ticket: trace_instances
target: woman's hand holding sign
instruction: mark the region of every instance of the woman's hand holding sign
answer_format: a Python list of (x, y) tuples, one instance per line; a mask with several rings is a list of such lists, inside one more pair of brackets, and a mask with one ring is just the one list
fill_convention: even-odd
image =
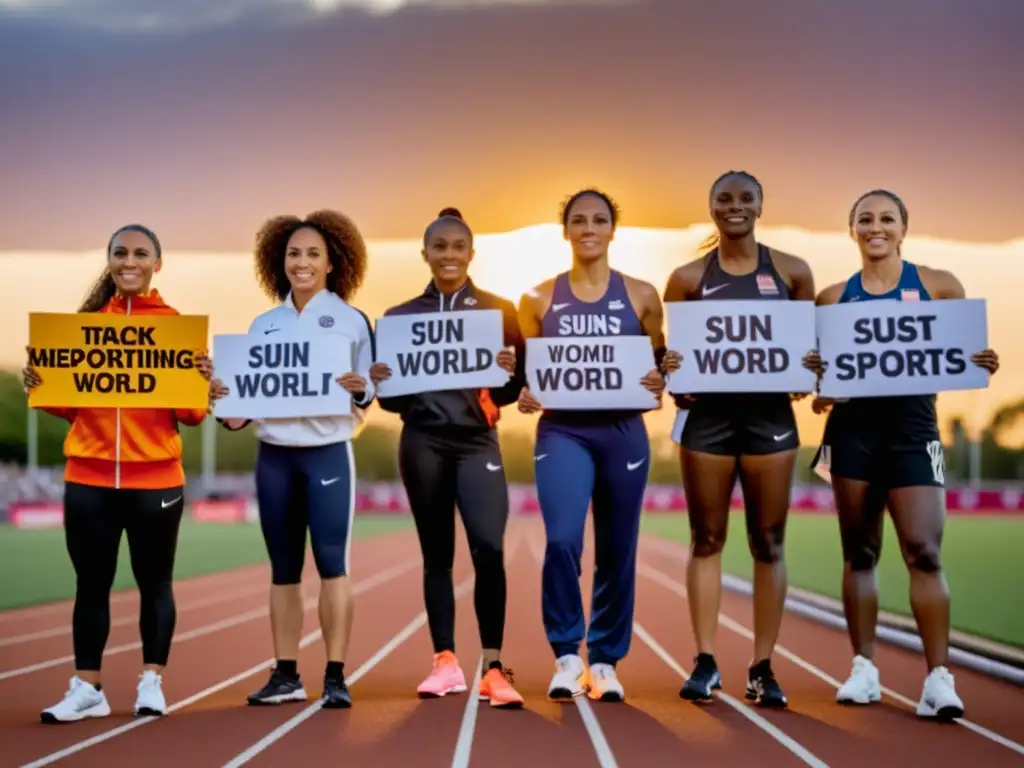
[(516, 354), (514, 346), (507, 346), (497, 353), (496, 360), (499, 367), (508, 372), (510, 376), (515, 374), (516, 360)]
[(383, 381), (390, 379), (392, 375), (392, 370), (386, 363), (380, 362), (374, 362), (369, 369), (369, 374), (372, 382), (376, 387)]
[(528, 414), (540, 411), (544, 408), (539, 400), (533, 395), (529, 388), (524, 386), (521, 391), (518, 400), (518, 409), (521, 413)]
[(971, 355), (971, 361), (976, 365), (984, 369), (991, 375), (998, 371), (999, 365), (999, 361), (998, 354), (993, 350), (987, 349)]
[[(22, 370), (22, 381), (26, 392), (38, 386), (43, 382), (37, 371), (31, 365), (27, 365)], [(26, 352), (31, 354), (31, 348), (26, 345)]]
[(364, 393), (367, 388), (367, 381), (361, 376), (354, 372), (347, 372), (334, 380), (342, 386), (345, 390), (351, 394)]
[(206, 381), (211, 381), (213, 376), (213, 363), (207, 352), (204, 351), (198, 354), (194, 357), (194, 362), (197, 369)]
[(682, 361), (682, 355), (674, 350), (668, 350), (663, 357), (660, 368), (662, 374), (668, 375), (680, 369)]

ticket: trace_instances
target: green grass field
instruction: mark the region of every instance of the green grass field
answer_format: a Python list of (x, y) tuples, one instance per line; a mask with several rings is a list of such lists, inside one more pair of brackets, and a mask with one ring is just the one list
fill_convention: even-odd
[[(0, 610), (71, 598), (74, 594), (74, 572), (65, 548), (63, 529), (19, 530), (0, 524)], [(175, 573), (175, 578), (184, 578), (222, 571), (268, 561), (259, 525), (255, 524), (232, 524), (198, 523), (186, 518), (182, 522)], [(411, 518), (384, 515), (374, 516), (358, 515), (354, 524), (354, 536), (359, 538), (401, 529), (411, 525)], [(135, 588), (128, 553), (127, 539), (123, 538), (114, 590)]]
[[(954, 629), (1024, 648), (1024, 607), (1017, 601), (1024, 586), (1024, 518), (947, 517), (942, 553), (952, 603), (951, 622)], [(790, 516), (787, 532), (786, 556), (790, 585), (837, 598), (841, 597), (842, 559), (837, 520), (832, 516), (801, 515)], [(909, 579), (891, 521), (886, 517), (882, 556), (878, 572), (880, 609), (909, 616)], [(738, 576), (751, 578), (752, 568), (742, 513), (733, 513), (722, 568)], [(656, 514), (645, 517), (643, 531), (686, 544), (690, 543), (687, 518), (683, 515)]]
[[(955, 629), (1024, 648), (1024, 609), (1016, 601), (1024, 579), (1024, 518), (949, 517), (942, 553), (953, 600), (952, 621)], [(62, 529), (20, 531), (0, 525), (0, 610), (70, 598), (74, 592), (74, 575), (64, 547)], [(258, 525), (202, 524), (186, 519), (182, 527), (175, 577), (185, 578), (267, 561), (264, 546)], [(842, 564), (837, 524), (832, 516), (794, 515), (790, 520), (787, 536), (787, 560), (791, 585), (839, 598)], [(908, 579), (891, 523), (887, 519), (882, 559), (878, 573), (881, 608), (909, 616)], [(726, 571), (748, 579), (753, 571), (746, 543), (742, 514), (733, 514), (723, 561)], [(685, 515), (647, 514), (642, 530), (686, 545), (690, 539)], [(357, 516), (354, 533), (359, 538), (412, 526), (409, 516)], [(114, 589), (134, 588), (125, 540)]]

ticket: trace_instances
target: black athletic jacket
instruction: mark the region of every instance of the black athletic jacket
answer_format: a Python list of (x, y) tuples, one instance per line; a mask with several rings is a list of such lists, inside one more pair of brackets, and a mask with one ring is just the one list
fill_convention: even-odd
[(516, 353), (516, 372), (503, 387), (478, 390), (471, 389), (438, 391), (391, 397), (377, 397), (378, 404), (386, 411), (399, 414), (403, 422), (412, 426), (441, 430), (490, 430), (499, 419), (499, 409), (516, 401), (525, 382), (525, 342), (518, 323), (517, 313), (513, 304), (507, 300), (476, 287), (470, 279), (466, 284), (450, 297), (445, 297), (431, 281), (421, 295), (386, 311), (384, 316), (444, 311), (466, 311), (492, 309), (500, 309), (503, 315), (504, 346), (514, 346)]

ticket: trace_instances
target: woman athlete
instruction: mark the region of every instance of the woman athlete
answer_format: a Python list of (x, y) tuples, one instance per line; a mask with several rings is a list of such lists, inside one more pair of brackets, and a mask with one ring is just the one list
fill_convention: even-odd
[[(64, 699), (40, 713), (44, 724), (107, 716), (112, 712), (101, 683), (101, 664), (110, 629), (110, 593), (116, 573), (122, 533), (127, 534), (132, 571), (140, 592), (140, 621), (143, 666), (134, 709), (135, 715), (163, 715), (168, 713), (161, 678), (168, 659), (176, 622), (173, 576), (180, 523), (183, 512), (184, 475), (179, 425), (196, 426), (203, 422), (207, 409), (107, 408), (40, 408), (71, 423), (64, 445), (66, 460), (63, 505), (66, 546), (76, 574), (76, 590), (72, 620), (75, 671)], [(129, 225), (115, 231), (108, 244), (106, 269), (77, 312), (119, 315), (178, 315), (150, 284), (163, 265), (161, 247), (155, 233), (140, 225)], [(37, 387), (43, 379), (33, 367), (30, 363), (22, 372), (26, 391)], [(205, 353), (193, 357), (198, 371), (209, 380), (211, 373), (210, 362)]]
[[(787, 700), (771, 668), (771, 657), (779, 634), (787, 589), (784, 540), (794, 467), (800, 441), (789, 394), (771, 393), (729, 394), (703, 394), (675, 398), (685, 422), (680, 442), (681, 469), (691, 531), (691, 555), (687, 567), (688, 604), (698, 652), (693, 673), (680, 690), (682, 699), (705, 701), (722, 682), (714, 653), (721, 596), (721, 556), (726, 538), (732, 492), (738, 475), (743, 490), (748, 544), (754, 563), (754, 658), (748, 671), (746, 696), (764, 707), (787, 707)], [(668, 279), (664, 302), (721, 300), (814, 301), (815, 293), (813, 277), (807, 261), (758, 243), (754, 227), (762, 212), (763, 191), (759, 181), (744, 171), (728, 171), (711, 184), (709, 209), (717, 230), (699, 249), (708, 250), (703, 256), (676, 269)]]
[[(254, 319), (248, 333), (260, 337), (284, 329), (310, 334), (324, 334), (342, 344), (357, 344), (352, 370), (336, 380), (352, 397), (355, 408), (351, 414), (312, 418), (266, 419), (257, 421), (258, 454), (254, 473), (261, 526), (272, 569), (270, 612), (276, 663), (267, 685), (247, 698), (255, 706), (307, 699), (297, 666), (304, 611), (301, 584), (308, 527), (314, 559), (321, 580), (319, 617), (327, 652), (322, 698), (324, 708), (350, 708), (352, 700), (344, 678), (344, 659), (348, 648), (353, 616), (349, 563), (355, 502), (356, 471), (351, 443), (365, 410), (373, 401), (373, 389), (368, 379), (374, 353), (373, 329), (366, 315), (348, 303), (363, 281), (367, 263), (365, 243), (356, 226), (344, 214), (320, 210), (303, 219), (284, 215), (266, 221), (257, 236), (255, 255), (257, 277), (268, 298), (282, 302)], [(215, 401), (229, 392), (219, 378), (211, 381), (211, 399)], [(221, 421), (228, 429), (241, 429), (250, 422), (243, 419), (226, 419)]]
[[(624, 689), (616, 674), (616, 665), (629, 651), (632, 633), (638, 534), (649, 470), (650, 446), (642, 411), (545, 411), (538, 422), (535, 450), (536, 484), (547, 540), (542, 576), (542, 618), (557, 665), (547, 693), (553, 700), (569, 700), (586, 692), (591, 698), (606, 701), (624, 701)], [(526, 337), (649, 336), (660, 368), (649, 371), (640, 382), (659, 398), (665, 387), (664, 373), (678, 368), (679, 355), (665, 355), (662, 303), (652, 284), (624, 275), (609, 267), (608, 250), (618, 224), (618, 209), (606, 194), (588, 188), (570, 197), (562, 207), (562, 229), (572, 248), (572, 268), (523, 295), (519, 309), (520, 324)], [(590, 626), (586, 628), (579, 579), (586, 515), (593, 503), (595, 566)], [(526, 386), (519, 397), (519, 410), (524, 413), (540, 412), (542, 405)], [(586, 634), (589, 674), (578, 651)]]
[[(377, 399), (383, 410), (399, 414), (403, 422), (399, 446), (399, 467), (417, 530), (423, 559), (423, 589), (434, 652), (433, 671), (417, 686), (420, 697), (438, 697), (467, 690), (466, 679), (455, 654), (455, 603), (452, 574), (455, 551), (455, 508), (457, 504), (463, 522), (476, 575), (473, 597), (484, 661), (478, 695), (496, 707), (520, 707), (523, 702), (501, 660), (506, 608), (506, 576), (503, 555), (503, 542), (509, 511), (509, 498), (496, 427), (501, 408), (516, 401), (523, 383), (524, 344), (513, 304), (476, 286), (466, 273), (474, 254), (472, 232), (457, 209), (447, 208), (425, 230), (422, 254), (433, 276), (422, 294), (388, 310), (384, 315), (500, 309), (504, 317), (504, 346), (496, 360), (512, 377), (503, 387), (478, 390), (449, 390)], [(393, 375), (388, 364), (376, 362), (369, 371), (375, 386)]]
[[(873, 661), (878, 605), (875, 571), (881, 548), (883, 510), (889, 510), (910, 576), (910, 602), (922, 641), (928, 671), (917, 710), (918, 716), (948, 719), (963, 717), (964, 707), (955, 690), (953, 677), (947, 667), (950, 622), (948, 590), (939, 558), (945, 519), (944, 460), (937, 419), (935, 395), (858, 398), (838, 402), (817, 397), (813, 409), (820, 413), (831, 408), (816, 461), (823, 459), (828, 463), (839, 520), (844, 559), (843, 602), (854, 657), (851, 675), (836, 694), (840, 703), (866, 704), (881, 699), (879, 672)], [(858, 198), (849, 214), (849, 228), (861, 254), (862, 269), (848, 280), (825, 288), (817, 298), (817, 305), (884, 300), (921, 301), (965, 298), (965, 288), (952, 273), (903, 261), (900, 250), (908, 227), (908, 211), (900, 198), (887, 190), (873, 190)], [(971, 362), (993, 374), (999, 369), (998, 355), (988, 348), (972, 355)], [(820, 376), (825, 364), (816, 352), (804, 364)]]

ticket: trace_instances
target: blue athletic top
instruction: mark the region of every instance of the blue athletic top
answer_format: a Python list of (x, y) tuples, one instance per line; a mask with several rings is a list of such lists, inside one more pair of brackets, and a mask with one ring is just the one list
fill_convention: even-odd
[[(846, 435), (865, 437), (885, 436), (897, 445), (913, 444), (939, 439), (935, 395), (909, 395), (884, 397), (854, 398), (837, 402), (833, 408), (826, 423), (826, 432), (829, 440)], [(893, 289), (883, 294), (871, 294), (864, 289), (860, 270), (848, 280), (838, 303), (887, 300), (904, 301), (928, 301), (933, 299), (922, 282), (916, 265), (904, 260), (900, 280)]]
[[(573, 294), (570, 284), (568, 271), (556, 276), (551, 303), (541, 320), (541, 337), (571, 337), (642, 336), (646, 334), (630, 300), (623, 275), (615, 270), (611, 270), (607, 290), (601, 298), (592, 302), (583, 301)], [(595, 424), (612, 422), (643, 413), (636, 410), (599, 410), (595, 411), (545, 411), (544, 419), (562, 422)]]

